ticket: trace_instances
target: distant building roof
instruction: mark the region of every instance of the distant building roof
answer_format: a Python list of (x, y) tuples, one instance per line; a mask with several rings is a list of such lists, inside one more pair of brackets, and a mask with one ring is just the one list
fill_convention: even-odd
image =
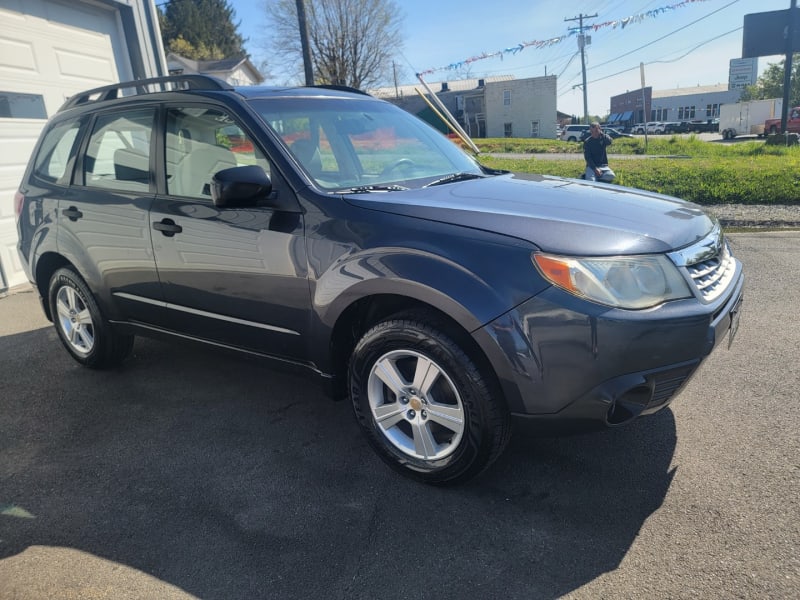
[(729, 92), (728, 85), (727, 83), (714, 85), (689, 87), (661, 90), (653, 90), (652, 95), (653, 98), (658, 98), (679, 96), (686, 95), (703, 94), (721, 92)]
[[(169, 72), (172, 73), (201, 74), (214, 75), (234, 85), (251, 85), (263, 82), (265, 78), (247, 57), (238, 57), (213, 60), (193, 60), (172, 52), (166, 56)], [(237, 70), (243, 71), (247, 77), (247, 81), (241, 81), (233, 77)]]
[[(445, 91), (453, 92), (456, 91), (468, 91), (477, 89), (486, 84), (513, 80), (516, 78), (512, 75), (503, 75), (490, 77), (458, 80), (431, 82), (425, 81), (434, 93)], [(416, 89), (420, 89), (424, 94), (425, 90), (421, 83), (396, 86), (398, 87), (390, 86), (373, 89), (368, 91), (371, 95), (379, 98), (393, 98), (397, 96), (403, 97), (411, 95), (416, 95)]]

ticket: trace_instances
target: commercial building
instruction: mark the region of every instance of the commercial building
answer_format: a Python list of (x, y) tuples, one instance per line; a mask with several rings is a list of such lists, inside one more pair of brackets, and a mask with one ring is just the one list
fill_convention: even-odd
[(636, 124), (651, 121), (658, 121), (662, 122), (700, 120), (704, 121), (719, 117), (719, 105), (738, 102), (742, 89), (729, 89), (727, 84), (660, 90), (654, 90), (649, 87), (610, 97), (610, 113), (607, 123), (612, 126), (629, 127)]

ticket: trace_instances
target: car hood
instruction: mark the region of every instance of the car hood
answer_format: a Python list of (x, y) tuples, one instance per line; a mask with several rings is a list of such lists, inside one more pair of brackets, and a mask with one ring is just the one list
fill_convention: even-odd
[(709, 233), (715, 223), (697, 206), (671, 197), (620, 186), (545, 176), (524, 174), (508, 174), (401, 192), (361, 194), (344, 196), (349, 203), (366, 209), (377, 210), (493, 232), (525, 240), (548, 252), (575, 255), (611, 255), (667, 252), (695, 243)]

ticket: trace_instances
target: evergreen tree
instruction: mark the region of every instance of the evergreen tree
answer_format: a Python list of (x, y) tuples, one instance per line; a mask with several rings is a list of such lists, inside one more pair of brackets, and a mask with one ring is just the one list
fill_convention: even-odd
[(191, 59), (202, 60), (241, 57), (247, 56), (243, 46), (245, 41), (237, 30), (240, 23), (234, 23), (235, 11), (226, 0), (168, 0), (159, 16), (164, 46), (169, 50)]

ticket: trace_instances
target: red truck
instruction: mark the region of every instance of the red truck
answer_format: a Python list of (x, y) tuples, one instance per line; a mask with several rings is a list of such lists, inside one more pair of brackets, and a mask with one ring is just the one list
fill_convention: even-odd
[[(793, 107), (789, 112), (787, 120), (787, 132), (800, 134), (800, 107)], [(775, 134), (781, 132), (781, 118), (775, 118), (771, 119), (767, 119), (764, 124), (764, 134)]]

